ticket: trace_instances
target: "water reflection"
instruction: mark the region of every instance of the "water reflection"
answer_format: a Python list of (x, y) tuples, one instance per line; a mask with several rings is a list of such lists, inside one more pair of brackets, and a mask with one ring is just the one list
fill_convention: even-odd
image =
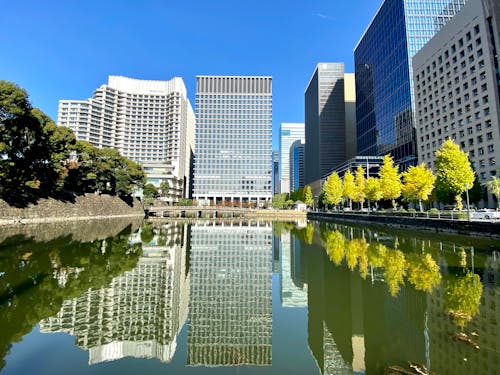
[[(40, 331), (46, 333), (62, 331), (75, 336), (77, 345), (89, 351), (89, 364), (93, 364), (122, 358), (128, 356), (140, 358), (157, 358), (164, 362), (169, 362), (173, 357), (176, 347), (176, 338), (187, 317), (189, 294), (189, 275), (186, 271), (186, 226), (174, 225), (165, 225), (155, 233), (150, 224), (143, 226), (141, 231), (129, 239), (130, 244), (142, 244), (142, 253), (135, 268), (113, 279), (108, 287), (90, 289), (78, 297), (64, 302), (60, 311), (55, 316), (40, 322)], [(172, 242), (167, 247), (165, 241), (166, 236)]]
[(272, 225), (268, 223), (255, 223), (248, 225), (241, 223), (207, 223), (193, 226), (191, 240), (191, 281), (190, 316), (188, 331), (188, 355), (187, 364), (191, 366), (203, 365), (208, 366), (257, 365), (266, 366), (271, 364), (272, 312), (271, 280), (272, 268)]

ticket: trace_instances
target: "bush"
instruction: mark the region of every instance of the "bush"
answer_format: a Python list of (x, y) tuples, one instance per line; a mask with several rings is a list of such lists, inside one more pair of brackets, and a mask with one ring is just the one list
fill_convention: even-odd
[(439, 212), (437, 208), (434, 207), (430, 209), (429, 212), (431, 214), (438, 214)]
[(413, 208), (411, 208), (407, 210), (409, 211), (407, 212), (412, 213), (416, 213), (416, 210)]

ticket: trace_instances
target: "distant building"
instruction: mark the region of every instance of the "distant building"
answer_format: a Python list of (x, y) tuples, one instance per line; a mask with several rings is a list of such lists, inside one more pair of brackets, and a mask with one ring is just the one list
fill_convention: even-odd
[(417, 156), (413, 111), (414, 103), (411, 59), (420, 48), (448, 21), (459, 11), (465, 0), (384, 0), (356, 46), (354, 52), (356, 87), (357, 155), (380, 155), (391, 154), (395, 160), (403, 169), (416, 164)]
[[(124, 156), (144, 166), (149, 181), (158, 187), (162, 181), (167, 181), (172, 188), (172, 202), (182, 197), (188, 197), (190, 193), (190, 168), (194, 152), (194, 136), (195, 118), (182, 78), (176, 77), (168, 81), (141, 80), (118, 76), (109, 76), (108, 83), (103, 85), (94, 92), (93, 98), (85, 100), (60, 100), (58, 112), (58, 125), (65, 126), (73, 130), (77, 139), (90, 142), (93, 146), (101, 148), (106, 147), (115, 148)], [(149, 173), (149, 168), (154, 169), (154, 176)]]
[(304, 159), (305, 145), (302, 140), (296, 140), (290, 147), (289, 163), (290, 179), (290, 191), (293, 191), (305, 186), (305, 168)]
[(193, 197), (202, 205), (216, 204), (261, 205), (271, 201), (272, 195), (272, 122), (272, 77), (236, 76), (198, 76), (196, 98), (196, 143), (198, 147), (195, 163), (194, 188)]
[(273, 161), (273, 194), (280, 194), (280, 186), (279, 165), (279, 151), (273, 151), (272, 155)]
[[(500, 6), (489, 7), (487, 1), (477, 0), (469, 0), (460, 12), (416, 54), (413, 59), (415, 88), (417, 137), (419, 162), (425, 162), (429, 168), (435, 168), (435, 153), (446, 139), (451, 138), (467, 153), (479, 180), (483, 184), (497, 174), (498, 166), (495, 161), (500, 160), (500, 76), (499, 67), (500, 35), (497, 28), (500, 17)], [(489, 206), (495, 207), (493, 196), (489, 193)]]
[(280, 139), (279, 137), (280, 144), (280, 178), (283, 188), (280, 193), (288, 193), (294, 190), (292, 187), (292, 183), (290, 165), (290, 146), (297, 140), (304, 142), (305, 140), (305, 132), (304, 123), (282, 123), (280, 129)]
[(336, 165), (345, 161), (349, 154), (354, 152), (355, 134), (354, 130), (355, 122), (353, 107), (354, 93), (353, 84), (353, 76), (344, 74), (344, 63), (318, 63), (305, 92), (305, 183), (309, 184), (316, 180), (329, 171)]

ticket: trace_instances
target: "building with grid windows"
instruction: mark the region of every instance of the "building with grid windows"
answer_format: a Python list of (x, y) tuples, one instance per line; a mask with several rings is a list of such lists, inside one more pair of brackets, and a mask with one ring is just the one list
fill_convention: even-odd
[(58, 112), (58, 124), (72, 129), (77, 139), (89, 142), (96, 147), (108, 147), (115, 148), (124, 156), (143, 165), (149, 181), (158, 187), (162, 181), (169, 181), (171, 201), (175, 201), (182, 197), (188, 197), (190, 193), (190, 169), (194, 153), (194, 136), (195, 118), (182, 78), (176, 77), (168, 81), (141, 80), (118, 76), (109, 76), (107, 84), (103, 85), (94, 92), (94, 97), (86, 100), (60, 100)]
[(294, 190), (291, 177), (290, 162), (290, 146), (297, 140), (302, 141), (303, 144), (305, 140), (305, 127), (304, 123), (282, 123), (280, 129), (279, 147), (280, 151), (280, 171), (281, 189), (281, 193), (287, 193)]
[(190, 271), (191, 275), (189, 310), (187, 365), (222, 366), (251, 365), (268, 366), (272, 364), (272, 267), (273, 263), (272, 246), (272, 224), (263, 222), (251, 224), (232, 222), (230, 223), (202, 223), (192, 226), (191, 233)]
[(353, 145), (355, 134), (353, 130), (355, 126), (355, 119), (352, 109), (354, 90), (354, 74), (344, 74), (344, 63), (318, 63), (305, 92), (305, 183), (310, 184), (317, 181), (334, 167), (348, 158), (350, 153), (354, 152)]
[(279, 194), (280, 192), (280, 188), (279, 167), (279, 151), (274, 150), (272, 154), (273, 162), (273, 194)]
[(380, 155), (391, 154), (395, 160), (403, 169), (416, 164), (417, 156), (413, 111), (413, 85), (411, 59), (420, 48), (447, 22), (460, 10), (466, 0), (384, 0), (354, 50), (356, 90), (357, 155)]
[(305, 142), (301, 140), (297, 140), (290, 146), (289, 157), (290, 183), (290, 190), (293, 191), (305, 186), (305, 167), (304, 163), (305, 157)]
[(248, 206), (262, 206), (272, 200), (272, 78), (251, 76), (198, 76), (196, 98), (196, 136), (197, 152), (194, 173), (194, 198), (202, 205), (226, 204)]
[[(496, 13), (481, 0), (469, 0), (462, 10), (413, 57), (415, 90), (418, 155), (419, 162), (424, 162), (431, 168), (435, 168), (435, 153), (446, 139), (451, 138), (465, 151), (469, 153), (469, 158), (479, 180), (483, 184), (496, 175), (499, 168), (495, 161), (500, 160), (500, 79), (499, 64), (500, 36), (495, 24), (500, 18), (500, 8), (496, 6)], [(489, 200), (490, 207), (494, 207), (493, 198), (490, 193)]]

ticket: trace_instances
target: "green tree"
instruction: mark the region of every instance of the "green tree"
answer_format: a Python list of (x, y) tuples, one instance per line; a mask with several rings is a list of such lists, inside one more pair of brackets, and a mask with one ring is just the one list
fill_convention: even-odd
[(368, 200), (374, 202), (377, 206), (377, 202), (381, 200), (382, 198), (382, 191), (380, 185), (380, 181), (378, 178), (374, 177), (369, 177), (366, 181), (365, 189), (365, 193)]
[(169, 185), (168, 181), (162, 181), (160, 185), (160, 195), (163, 197), (167, 197), (169, 194), (170, 189), (170, 185)]
[(350, 170), (349, 170), (344, 174), (343, 181), (343, 191), (342, 196), (348, 199), (349, 203), (349, 208), (352, 209), (352, 201), (355, 194), (356, 188), (355, 182), (354, 181), (354, 177)]
[(278, 209), (280, 209), (284, 207), (285, 206), (286, 198), (286, 193), (282, 194), (277, 194), (273, 196), (272, 201), (272, 207)]
[(304, 202), (308, 207), (312, 206), (314, 202), (311, 187), (308, 185), (307, 184), (304, 188)]
[[(496, 197), (497, 201), (498, 202), (500, 202), (500, 179), (495, 176), (492, 176), (490, 180), (484, 184), (491, 193)], [(500, 208), (500, 203), (496, 203), (499, 205)]]
[(148, 183), (144, 185), (143, 190), (143, 196), (146, 198), (154, 198), (158, 196), (158, 190), (156, 186), (150, 183)]
[(382, 193), (382, 199), (392, 200), (392, 205), (395, 210), (396, 204), (395, 200), (401, 195), (402, 185), (398, 171), (398, 165), (395, 166), (392, 158), (389, 154), (384, 156), (383, 164), (380, 169), (379, 174), (380, 182)]
[(366, 195), (365, 194), (366, 181), (365, 176), (365, 172), (364, 168), (360, 165), (358, 165), (355, 175), (355, 187), (354, 194), (352, 200), (360, 204), (360, 209), (363, 208), (363, 204), (365, 200)]
[(468, 158), (468, 154), (460, 150), (458, 145), (449, 139), (444, 142), (442, 146), (435, 154), (435, 166), (437, 178), (436, 181), (436, 188), (443, 193), (449, 193), (454, 195), (457, 209), (463, 209), (461, 195), (466, 189), (466, 185), (471, 189), (475, 177)]
[(418, 201), (420, 210), (421, 213), (423, 210), (422, 201), (427, 201), (434, 188), (434, 183), (436, 179), (431, 170), (426, 167), (425, 163), (423, 163), (418, 166), (411, 166), (407, 171), (402, 174), (403, 183), (402, 190), (402, 195), (407, 199), (414, 202)]
[(342, 201), (343, 188), (342, 181), (337, 173), (338, 172), (333, 172), (327, 179), (324, 184), (322, 191), (324, 192), (324, 196), (326, 201), (326, 204), (331, 205), (337, 205)]

